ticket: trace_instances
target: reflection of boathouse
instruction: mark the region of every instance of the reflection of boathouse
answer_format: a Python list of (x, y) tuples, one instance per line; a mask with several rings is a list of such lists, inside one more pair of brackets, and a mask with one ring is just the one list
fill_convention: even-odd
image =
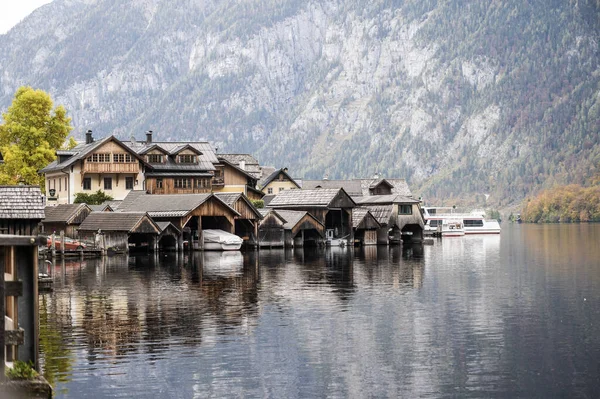
[[(325, 226), (326, 237), (327, 241), (341, 240), (349, 242), (353, 242), (352, 215), (352, 211), (356, 204), (348, 194), (341, 188), (337, 189), (290, 190), (285, 190), (281, 192), (269, 202), (269, 207), (279, 211), (289, 210), (298, 211), (305, 211), (314, 217)], [(285, 215), (282, 215), (285, 220)]]

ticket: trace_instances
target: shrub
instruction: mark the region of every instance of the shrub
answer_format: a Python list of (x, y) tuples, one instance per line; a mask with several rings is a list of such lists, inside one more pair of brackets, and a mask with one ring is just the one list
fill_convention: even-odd
[(33, 368), (33, 364), (30, 360), (27, 364), (27, 362), (17, 360), (13, 364), (13, 368), (6, 368), (5, 372), (6, 376), (10, 379), (17, 380), (29, 380), (33, 379), (38, 376), (37, 371)]

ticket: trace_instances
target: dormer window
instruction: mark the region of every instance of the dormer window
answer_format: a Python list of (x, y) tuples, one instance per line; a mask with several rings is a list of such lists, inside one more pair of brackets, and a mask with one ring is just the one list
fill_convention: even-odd
[(163, 155), (161, 154), (149, 154), (148, 157), (148, 162), (151, 163), (163, 163)]
[(198, 162), (197, 161), (196, 155), (186, 154), (182, 154), (184, 155), (178, 155), (178, 163), (186, 164), (190, 164)]

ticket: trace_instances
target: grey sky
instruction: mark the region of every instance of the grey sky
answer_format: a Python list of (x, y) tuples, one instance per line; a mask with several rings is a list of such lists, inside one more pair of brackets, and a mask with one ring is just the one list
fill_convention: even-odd
[(4, 34), (38, 7), (51, 2), (53, 0), (0, 0), (1, 5), (0, 6), (1, 11), (0, 14), (0, 34)]

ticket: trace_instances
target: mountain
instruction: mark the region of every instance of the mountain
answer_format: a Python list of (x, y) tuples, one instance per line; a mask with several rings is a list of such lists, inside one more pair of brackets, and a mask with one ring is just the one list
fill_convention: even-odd
[(262, 163), (289, 167), (295, 177), (320, 178), (327, 173), (330, 178), (364, 177), (379, 172), (382, 176), (407, 178), (415, 194), (431, 200), (456, 200), (503, 207), (520, 202), (528, 194), (555, 184), (589, 184), (600, 172), (600, 0), (438, 0), (349, 0), (325, 1), (271, 0), (56, 0), (36, 11), (0, 39), (0, 108), (6, 109), (19, 85), (29, 85), (49, 91), (57, 103), (67, 106), (78, 135), (91, 128), (96, 136), (143, 137), (144, 130), (153, 130), (159, 139), (208, 139), (222, 152), (252, 152)]

